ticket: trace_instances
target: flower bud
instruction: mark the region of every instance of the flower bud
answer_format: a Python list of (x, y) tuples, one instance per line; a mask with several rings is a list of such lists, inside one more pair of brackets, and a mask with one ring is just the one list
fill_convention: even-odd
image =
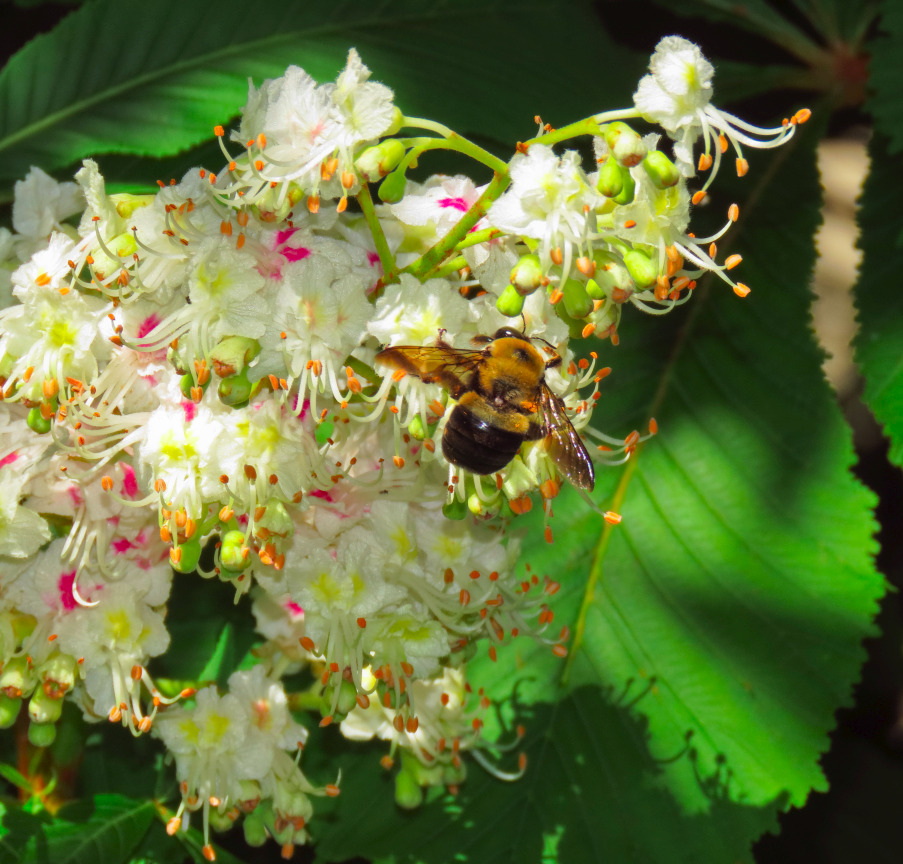
[(231, 336), (223, 339), (213, 350), (210, 356), (214, 371), (219, 377), (225, 378), (244, 370), (249, 363), (261, 352), (261, 346), (257, 340), (245, 337)]
[(386, 136), (390, 136), (395, 134), (403, 127), (405, 118), (401, 110), (397, 106), (393, 106), (392, 117), (391, 123), (383, 133)]
[(246, 369), (242, 369), (240, 372), (222, 379), (218, 385), (217, 392), (220, 399), (224, 404), (234, 408), (239, 408), (247, 405), (254, 391), (255, 385), (248, 378)]
[(622, 189), (617, 195), (613, 196), (611, 200), (620, 205), (626, 205), (634, 202), (636, 183), (629, 171), (624, 171), (624, 183)]
[(428, 435), (428, 429), (424, 423), (421, 414), (415, 414), (407, 428), (408, 432), (412, 438), (419, 441), (423, 441)]
[(203, 392), (209, 384), (209, 379), (201, 385), (197, 383), (193, 375), (186, 373), (181, 376), (179, 382), (180, 391), (183, 397), (187, 400), (194, 401), (192, 392), (196, 387), (200, 387)]
[(594, 260), (597, 265), (594, 279), (605, 296), (610, 296), (614, 290), (627, 291), (632, 291), (635, 286), (631, 277), (621, 258), (608, 252), (598, 251), (594, 255)]
[(423, 798), (423, 791), (418, 784), (413, 772), (404, 767), (395, 775), (395, 802), (401, 808), (410, 810), (418, 808), (422, 804)]
[(655, 282), (659, 274), (658, 268), (655, 262), (644, 252), (634, 249), (624, 254), (624, 264), (637, 286), (642, 290)]
[(16, 722), (23, 701), (19, 698), (12, 698), (4, 694), (0, 693), (0, 729), (6, 729), (10, 727)]
[(629, 176), (629, 172), (613, 158), (607, 158), (605, 162), (600, 165), (596, 187), (599, 192), (603, 195), (610, 198), (616, 196), (621, 193), (625, 180), (625, 176)]
[(242, 823), (244, 838), (248, 845), (254, 847), (259, 847), (264, 845), (268, 838), (268, 833), (264, 819), (264, 815), (259, 808), (246, 816)]
[(605, 299), (606, 295), (605, 292), (599, 283), (594, 279), (588, 279), (585, 286), (587, 294), (591, 299), (596, 300)]
[(442, 505), (442, 511), (445, 518), (455, 520), (463, 520), (467, 515), (468, 509), (466, 503), (456, 498)]
[(34, 692), (28, 704), (29, 717), (33, 724), (53, 724), (60, 718), (64, 701), (59, 698), (52, 698), (45, 693), (43, 688), (38, 687)]
[(565, 281), (563, 288), (563, 301), (565, 310), (570, 317), (576, 319), (581, 319), (587, 316), (593, 309), (593, 300), (589, 297), (584, 282), (570, 278)]
[(193, 573), (197, 568), (202, 551), (201, 542), (197, 538), (193, 538), (179, 544), (177, 548), (179, 553), (177, 560), (170, 555), (170, 564), (176, 572), (183, 573)]
[(26, 422), (29, 428), (37, 434), (46, 434), (52, 429), (52, 419), (43, 417), (40, 407), (33, 407), (28, 412)]
[(22, 655), (12, 656), (6, 663), (0, 675), (0, 691), (9, 697), (15, 698), (30, 694), (37, 682), (26, 657)]
[(383, 178), (397, 167), (405, 155), (405, 148), (398, 139), (388, 138), (376, 145), (366, 148), (355, 161), (355, 167), (363, 179), (369, 182), (375, 182)]
[(339, 686), (338, 698), (336, 704), (335, 714), (346, 715), (352, 711), (357, 705), (357, 691), (355, 685), (351, 682), (343, 678)]
[(533, 253), (522, 255), (510, 272), (510, 282), (521, 295), (527, 296), (531, 294), (541, 286), (544, 275), (542, 269), (539, 256)]
[(231, 571), (240, 572), (250, 565), (251, 557), (245, 545), (245, 536), (243, 532), (236, 530), (230, 530), (223, 535), (219, 552), (222, 566)]
[(631, 167), (640, 163), (646, 155), (647, 149), (642, 137), (629, 126), (621, 121), (615, 121), (604, 128), (603, 137), (610, 150), (612, 155), (618, 162), (627, 167)]
[(28, 741), (35, 747), (47, 747), (51, 745), (56, 737), (56, 727), (54, 723), (49, 723), (43, 724), (33, 722), (29, 724), (28, 733)]
[(513, 284), (508, 284), (497, 299), (496, 306), (499, 312), (508, 317), (516, 317), (520, 315), (523, 309), (524, 303), (524, 296), (518, 292), (516, 288)]
[(643, 167), (655, 186), (661, 190), (675, 185), (679, 182), (681, 175), (675, 164), (662, 152), (658, 150), (651, 150), (642, 162)]
[(59, 700), (73, 687), (77, 679), (77, 664), (75, 658), (65, 653), (56, 652), (36, 668), (36, 673), (42, 681), (41, 689), (48, 697)]
[(406, 185), (406, 178), (405, 171), (401, 169), (397, 169), (384, 178), (378, 189), (378, 195), (381, 201), (385, 203), (396, 203), (401, 200), (404, 196)]

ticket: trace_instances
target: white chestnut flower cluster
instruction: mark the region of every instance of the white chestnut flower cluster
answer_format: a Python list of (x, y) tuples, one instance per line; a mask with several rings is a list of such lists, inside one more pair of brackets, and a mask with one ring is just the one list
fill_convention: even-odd
[[(380, 737), (402, 756), (399, 802), (416, 804), (421, 786), (462, 781), (465, 751), (484, 752), (481, 715), (489, 701), (466, 683), (466, 658), (525, 634), (564, 655), (567, 630), (552, 623), (553, 579), (517, 576), (518, 540), (507, 529), (539, 492), (548, 516), (563, 475), (562, 440), (589, 459), (625, 460), (643, 436), (609, 439), (588, 427), (605, 370), (574, 345), (579, 336), (616, 337), (624, 304), (659, 313), (685, 301), (702, 272), (712, 271), (746, 294), (725, 275), (740, 259), (715, 263), (714, 240), (687, 234), (692, 196), (692, 145), (705, 144), (698, 169), (715, 172), (728, 145), (774, 146), (791, 136), (802, 114), (778, 130), (758, 130), (710, 106), (712, 69), (692, 44), (671, 36), (660, 44), (631, 108), (588, 118), (565, 130), (543, 129), (506, 164), (433, 122), (405, 117), (353, 50), (335, 83), (319, 84), (298, 67), (252, 91), (232, 141), (217, 128), (227, 164), (217, 173), (198, 168), (152, 195), (108, 194), (98, 165), (87, 160), (72, 183), (58, 183), (36, 168), (17, 186), (12, 231), (0, 230), (0, 487), (0, 724), (9, 725), (26, 704), (34, 743), (49, 743), (65, 697), (75, 701), (86, 715), (157, 735), (174, 757), (182, 798), (173, 831), (199, 809), (206, 831), (243, 815), (249, 840), (273, 836), (285, 846), (306, 841), (312, 796), (339, 792), (308, 783), (295, 756), (306, 738), (280, 680), (287, 673), (310, 669), (323, 726), (334, 722), (350, 739)], [(260, 638), (252, 670), (234, 673), (227, 687), (163, 693), (147, 669), (170, 645), (166, 622), (174, 570), (226, 581), (251, 602)], [(488, 476), (450, 461), (441, 443), (458, 404), (488, 416), (488, 442), (472, 431), (471, 449), (505, 438), (511, 458)], [(425, 148), (461, 150), (495, 170), (496, 180), (481, 188), (464, 176), (407, 181), (406, 171)], [(674, 141), (672, 159), (623, 121), (640, 117), (659, 124)], [(593, 135), (598, 163), (587, 172), (575, 152), (552, 147), (579, 134)], [(424, 358), (414, 375), (380, 362), (380, 351), (400, 346)], [(540, 396), (553, 406), (559, 429), (538, 418)], [(503, 364), (493, 364), (493, 335), (507, 346)], [(419, 127), (435, 137), (405, 137), (401, 130)], [(592, 434), (602, 446), (574, 444)]]

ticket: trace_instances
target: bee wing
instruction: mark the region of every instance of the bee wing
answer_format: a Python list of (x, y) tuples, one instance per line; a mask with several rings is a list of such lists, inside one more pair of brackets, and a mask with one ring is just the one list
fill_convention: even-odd
[(569, 419), (562, 400), (551, 391), (544, 382), (540, 385), (539, 400), (539, 423), (548, 453), (563, 476), (576, 487), (592, 491), (594, 484), (594, 468), (592, 460), (579, 434)]
[(387, 348), (379, 352), (375, 359), (387, 365), (393, 366), (428, 383), (438, 383), (447, 389), (456, 400), (469, 388), (471, 376), (486, 359), (482, 351), (459, 349), (445, 345), (434, 346), (396, 346)]

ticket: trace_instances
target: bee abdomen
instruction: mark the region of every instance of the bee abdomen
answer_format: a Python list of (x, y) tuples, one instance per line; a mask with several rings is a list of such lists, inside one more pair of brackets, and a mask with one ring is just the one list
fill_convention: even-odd
[(443, 454), (449, 462), (477, 474), (485, 475), (501, 470), (511, 461), (525, 439), (522, 433), (505, 429), (485, 418), (477, 416), (469, 407), (459, 404), (453, 410), (446, 424), (442, 441)]

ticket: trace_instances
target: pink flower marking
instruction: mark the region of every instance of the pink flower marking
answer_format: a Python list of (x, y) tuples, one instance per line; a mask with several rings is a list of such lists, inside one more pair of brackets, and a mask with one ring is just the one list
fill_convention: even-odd
[(376, 266), (380, 263), (378, 254), (373, 251), (369, 251), (366, 253), (368, 262), (370, 266)]
[(292, 619), (303, 616), (304, 612), (303, 607), (302, 607), (293, 601), (285, 601), (284, 607)]
[(189, 422), (194, 419), (197, 413), (197, 406), (195, 403), (188, 401), (182, 401), (181, 404), (186, 421)]
[(160, 318), (155, 314), (151, 314), (140, 323), (137, 332), (137, 336), (140, 338), (152, 331), (160, 324)]
[(139, 492), (135, 471), (129, 464), (120, 461), (119, 466), (123, 476), (122, 483), (122, 491), (125, 496), (133, 499), (137, 497)]
[(126, 538), (119, 538), (114, 540), (111, 545), (115, 553), (121, 555), (126, 553), (136, 545)]
[(78, 605), (74, 595), (73, 587), (75, 583), (76, 571), (72, 570), (61, 574), (58, 583), (59, 600), (62, 608), (67, 611), (75, 609)]
[(20, 458), (16, 451), (13, 451), (8, 454), (0, 459), (0, 467), (3, 467), (16, 461)]
[(445, 209), (450, 208), (464, 212), (470, 208), (467, 202), (464, 198), (458, 197), (456, 198), (445, 198), (437, 200), (437, 205), (441, 208)]
[(311, 255), (311, 250), (304, 247), (283, 247), (280, 251), (281, 255), (291, 262), (305, 259)]
[(295, 226), (291, 228), (280, 230), (276, 233), (276, 237), (275, 244), (277, 247), (282, 245), (298, 230)]

